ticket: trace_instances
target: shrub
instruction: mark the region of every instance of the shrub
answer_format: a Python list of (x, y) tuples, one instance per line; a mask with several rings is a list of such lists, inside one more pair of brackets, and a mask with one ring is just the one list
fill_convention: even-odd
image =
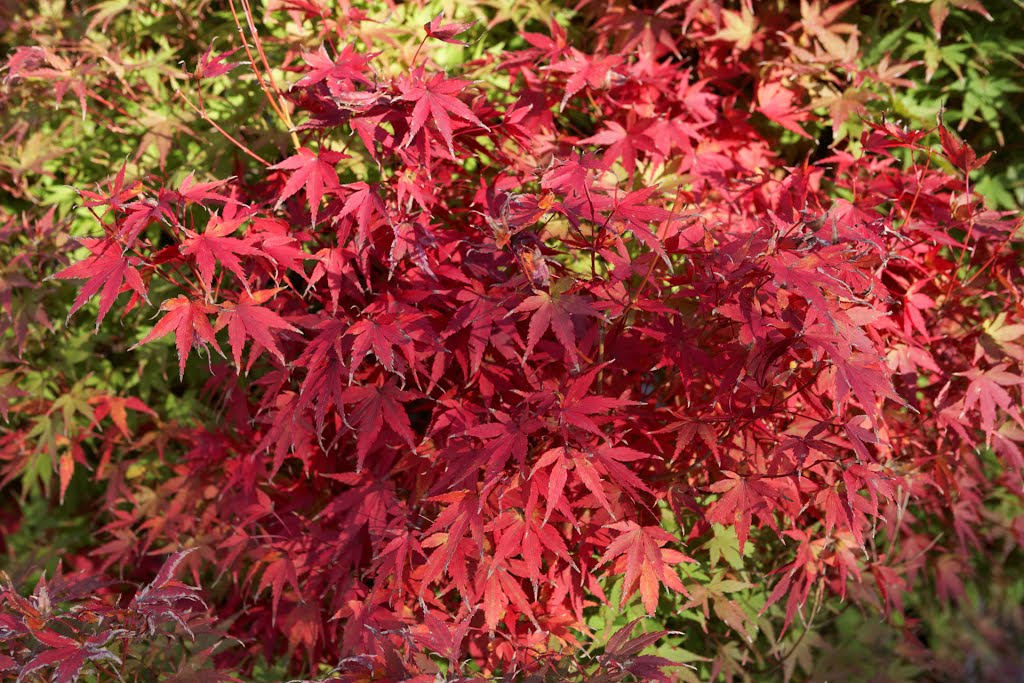
[[(12, 119), (5, 206), (3, 303), (11, 369), (0, 378), (5, 409), (0, 478), (21, 484), (21, 502), (1, 518), (21, 565), (53, 563), (51, 547), (89, 577), (112, 571), (140, 583), (160, 555), (187, 548), (190, 567), (209, 576), (207, 600), (221, 635), (242, 641), (224, 652), (197, 648), (223, 671), (254, 679), (301, 675), (343, 679), (699, 680), (853, 676), (840, 639), (860, 622), (848, 606), (892, 624), (881, 638), (912, 639), (928, 592), (955, 604), (1021, 557), (1021, 434), (1020, 221), (987, 207), (977, 188), (985, 160), (941, 122), (929, 132), (871, 116), (874, 101), (907, 101), (913, 63), (862, 53), (858, 25), (842, 20), (852, 3), (748, 4), (583, 2), (574, 8), (476, 3), (450, 19), (438, 4), (330, 8), (317, 2), (270, 3), (261, 17), (243, 0), (223, 12), (142, 4), (137, 13), (97, 7), (87, 29), (45, 7), (15, 16), (4, 96)], [(48, 109), (70, 92), (77, 99), (74, 114)], [(212, 42), (217, 32), (243, 36), (234, 47)], [(44, 37), (39, 28), (57, 23), (70, 33)]]

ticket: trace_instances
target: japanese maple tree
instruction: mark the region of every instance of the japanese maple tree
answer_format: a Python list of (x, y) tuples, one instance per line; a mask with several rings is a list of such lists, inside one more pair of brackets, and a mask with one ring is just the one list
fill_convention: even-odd
[[(904, 594), (922, 584), (958, 600), (973, 557), (1023, 543), (1024, 360), (1020, 221), (987, 208), (971, 180), (987, 160), (938, 120), (933, 131), (915, 131), (871, 115), (866, 103), (906, 84), (897, 65), (866, 66), (859, 60), (857, 27), (841, 20), (851, 3), (780, 3), (757, 13), (745, 2), (579, 2), (573, 31), (551, 22), (446, 69), (448, 50), (473, 50), (488, 24), (438, 15), (392, 27), (383, 14), (308, 1), (270, 4), (305, 33), (288, 44), (261, 40), (247, 0), (235, 17), (244, 45), (201, 53), (192, 87), (250, 72), (286, 132), (260, 149), (218, 126), (235, 150), (234, 176), (128, 177), (121, 165), (106, 188), (78, 188), (93, 231), (77, 240), (79, 259), (53, 268), (52, 279), (80, 281), (66, 314), (99, 329), (126, 321), (122, 352), (160, 365), (168, 391), (195, 391), (203, 412), (172, 420), (135, 396), (88, 397), (34, 412), (35, 426), (3, 433), (3, 482), (30, 468), (27, 452), (53, 437), (61, 497), (72, 477), (89, 477), (105, 490), (87, 569), (128, 573), (150, 554), (188, 548), (190, 566), (211, 576), (210, 610), (243, 645), (211, 655), (220, 666), (251, 674), (261, 656), (313, 675), (324, 662), (340, 680), (465, 680), (485, 676), (660, 680), (732, 679), (751, 667), (793, 669), (790, 659), (823, 606), (847, 601), (865, 610), (904, 618)], [(61, 681), (120, 660), (103, 630), (84, 641), (31, 624), (16, 633), (32, 650), (16, 662), (26, 674), (51, 666)], [(200, 603), (193, 589), (171, 580), (169, 566), (116, 618), (185, 621), (178, 602)], [(20, 79), (58, 75), (57, 101), (70, 89), (85, 112), (91, 85), (57, 54), (18, 50), (7, 66)], [(127, 475), (134, 463), (153, 469), (156, 451), (163, 476)], [(36, 608), (7, 592), (23, 620)], [(810, 131), (837, 136), (818, 151)], [(645, 614), (660, 624), (637, 635)]]

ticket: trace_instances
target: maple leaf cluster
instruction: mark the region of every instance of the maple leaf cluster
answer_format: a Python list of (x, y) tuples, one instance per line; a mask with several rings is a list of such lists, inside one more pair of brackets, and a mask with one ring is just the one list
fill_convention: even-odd
[[(889, 122), (867, 122), (857, 145), (837, 145), (821, 160), (783, 158), (778, 127), (805, 137), (815, 108), (826, 108), (832, 127), (863, 112), (866, 80), (900, 86), (898, 68), (881, 75), (858, 66), (857, 31), (838, 20), (851, 3), (807, 5), (798, 15), (757, 15), (698, 1), (644, 9), (628, 3), (583, 2), (578, 9), (595, 39), (572, 41), (558, 24), (522, 35), (526, 47), (481, 57), (456, 78), (433, 63), (434, 48), (476, 29), (438, 17), (422, 28), (408, 63), (390, 70), (361, 39), (301, 52), (301, 75), (284, 96), (299, 144), (268, 166), (252, 164), (233, 178), (167, 184), (127, 180), (123, 166), (104, 191), (80, 191), (99, 226), (79, 244), (90, 255), (55, 273), (56, 280), (84, 280), (68, 314), (80, 316), (94, 298), (97, 327), (140, 308), (157, 321), (133, 340), (141, 350), (173, 336), (171, 384), (201, 387), (211, 413), (185, 426), (154, 422), (129, 434), (124, 411), (153, 412), (142, 403), (109, 405), (94, 421), (113, 420), (108, 449), (179, 448), (171, 478), (144, 487), (110, 471), (102, 545), (94, 550), (105, 566), (128, 566), (153, 548), (195, 546), (191, 560), (217, 569), (227, 595), (212, 605), (251, 646), (223, 656), (232, 666), (251, 667), (254, 652), (341, 663), (346, 680), (433, 680), (443, 661), (449, 674), (543, 672), (583, 641), (592, 609), (608, 603), (656, 614), (662, 601), (701, 609), (716, 629), (752, 640), (761, 615), (778, 607), (778, 634), (827, 594), (890, 614), (915, 581), (930, 580), (954, 595), (969, 552), (983, 552), (992, 534), (1015, 546), (1024, 540), (1024, 520), (982, 527), (986, 500), (997, 487), (1021, 498), (1024, 362), (1019, 223), (985, 208), (969, 179), (984, 160), (939, 123), (939, 143)], [(609, 639), (599, 660), (609, 680), (691, 675), (641, 651), (666, 633), (631, 637), (635, 622)], [(737, 555), (765, 552), (755, 576), (699, 578), (719, 563), (711, 547), (725, 530), (735, 535)], [(731, 597), (748, 579), (768, 588), (761, 613)], [(43, 54), (19, 54), (21, 74), (32, 75), (61, 66)], [(207, 52), (198, 68), (213, 79), (237, 66)], [(107, 657), (105, 649), (78, 650), (74, 662)], [(713, 677), (731, 664), (713, 651)], [(85, 456), (64, 465), (63, 487)]]
[[(29, 597), (20, 596), (7, 574), (0, 573), (0, 643), (0, 672), (16, 672), (20, 681), (47, 674), (54, 683), (75, 683), (84, 672), (100, 676), (120, 676), (129, 658), (152, 676), (161, 670), (158, 652), (166, 646), (159, 641), (179, 626), (195, 639), (192, 628), (201, 625), (196, 612), (205, 608), (199, 589), (174, 579), (175, 572), (192, 551), (182, 551), (170, 555), (151, 582), (137, 589), (133, 597), (119, 605), (109, 587), (110, 582), (84, 572), (68, 577), (59, 571), (50, 581), (43, 574)], [(216, 675), (207, 679), (213, 681), (230, 680)], [(203, 655), (210, 657), (212, 646)], [(62, 606), (74, 602), (71, 609)]]

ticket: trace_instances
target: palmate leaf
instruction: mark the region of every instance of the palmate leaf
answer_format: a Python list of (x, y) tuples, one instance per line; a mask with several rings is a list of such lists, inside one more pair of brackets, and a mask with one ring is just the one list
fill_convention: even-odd
[(244, 342), (247, 337), (253, 339), (253, 346), (249, 358), (249, 367), (264, 348), (284, 363), (284, 357), (274, 336), (282, 331), (300, 332), (297, 328), (285, 321), (279, 314), (264, 306), (279, 290), (260, 290), (249, 294), (243, 293), (235, 305), (228, 301), (221, 305), (222, 310), (217, 319), (215, 331), (228, 327), (229, 342), (236, 367), (240, 368)]
[(484, 454), (486, 461), (485, 467), (488, 479), (496, 475), (504, 469), (510, 458), (514, 458), (521, 468), (526, 469), (526, 457), (529, 450), (529, 436), (542, 427), (541, 420), (529, 417), (514, 417), (500, 411), (495, 411), (494, 416), (496, 421), (475, 426), (468, 430), (466, 434), (480, 439), (487, 445)]
[(237, 203), (233, 198), (216, 191), (229, 183), (231, 179), (201, 182), (197, 183), (194, 179), (194, 171), (184, 178), (179, 186), (178, 193), (182, 199), (188, 202), (199, 204), (212, 200), (221, 203)]
[(123, 664), (121, 659), (108, 649), (95, 646), (83, 645), (76, 640), (64, 637), (54, 633), (48, 636), (37, 632), (36, 637), (49, 647), (20, 668), (18, 681), (20, 681), (47, 668), (51, 669), (53, 683), (75, 683), (87, 663), (105, 661), (117, 665)]
[(526, 299), (507, 315), (519, 312), (531, 312), (529, 329), (523, 358), (529, 358), (545, 333), (550, 328), (559, 342), (563, 345), (569, 363), (578, 367), (579, 361), (574, 324), (574, 320), (583, 318), (587, 316), (600, 317), (600, 313), (581, 295), (561, 293), (556, 290), (552, 293), (539, 291)]
[(661, 681), (666, 683), (674, 679), (666, 669), (680, 665), (668, 659), (652, 655), (640, 655), (642, 651), (655, 644), (665, 636), (673, 633), (666, 630), (658, 630), (646, 632), (631, 638), (638, 624), (642, 623), (643, 617), (633, 620), (612, 634), (605, 646), (603, 654), (599, 658), (603, 665), (612, 665), (613, 671), (617, 669), (628, 673), (641, 680), (650, 681)]
[(432, 549), (426, 562), (420, 569), (418, 576), (424, 588), (437, 581), (446, 573), (456, 577), (465, 585), (468, 577), (466, 563), (468, 559), (463, 543), (473, 546), (479, 551), (483, 548), (484, 527), (479, 507), (479, 498), (471, 491), (465, 490), (434, 496), (431, 501), (442, 503), (444, 507), (424, 534), (423, 547)]
[(129, 201), (137, 196), (142, 190), (142, 182), (137, 180), (125, 187), (125, 179), (127, 168), (127, 161), (121, 165), (115, 177), (107, 182), (108, 188), (106, 192), (94, 192), (83, 189), (78, 189), (78, 194), (84, 199), (82, 206), (86, 208), (105, 206), (111, 209), (120, 210), (124, 209)]
[(207, 49), (197, 62), (194, 75), (197, 80), (209, 79), (218, 77), (229, 73), (236, 68), (240, 66), (249, 64), (249, 61), (229, 62), (225, 60), (243, 48), (239, 47), (218, 54), (213, 57), (213, 42)]
[(350, 418), (358, 435), (357, 450), (358, 456), (357, 469), (361, 469), (366, 456), (386, 425), (389, 431), (395, 433), (410, 447), (415, 447), (415, 437), (406, 411), (401, 405), (418, 397), (415, 392), (399, 389), (397, 383), (393, 378), (380, 386), (355, 386), (345, 389), (340, 396), (344, 404), (354, 404), (355, 408), (350, 411)]
[(292, 87), (305, 88), (325, 81), (330, 92), (337, 97), (344, 97), (351, 92), (356, 84), (368, 87), (372, 85), (368, 77), (372, 73), (369, 60), (377, 54), (364, 54), (356, 51), (351, 44), (346, 44), (336, 56), (332, 59), (323, 45), (317, 52), (303, 53), (303, 58), (312, 69)]
[(810, 119), (810, 114), (799, 106), (797, 96), (780, 82), (776, 81), (763, 81), (757, 91), (758, 110), (768, 118), (786, 129), (806, 138), (810, 138), (809, 134), (799, 124)]
[(623, 57), (616, 55), (612, 55), (601, 57), (591, 56), (571, 48), (569, 56), (558, 62), (549, 65), (545, 68), (557, 72), (569, 74), (566, 82), (564, 94), (559, 105), (560, 110), (564, 109), (569, 100), (584, 88), (599, 89), (609, 87), (617, 76), (615, 69), (623, 63)]
[(91, 256), (66, 268), (51, 277), (59, 279), (87, 279), (68, 311), (68, 319), (88, 301), (95, 296), (99, 295), (99, 310), (96, 323), (97, 329), (111, 308), (118, 295), (127, 289), (148, 301), (148, 290), (138, 271), (138, 267), (142, 264), (141, 260), (124, 253), (120, 244), (110, 239), (83, 239), (82, 244), (92, 252)]
[(403, 144), (408, 147), (429, 119), (433, 121), (452, 158), (456, 158), (453, 143), (452, 117), (471, 123), (485, 130), (490, 130), (473, 112), (468, 106), (456, 97), (470, 82), (446, 78), (441, 74), (436, 74), (428, 79), (422, 68), (418, 68), (407, 77), (399, 81), (398, 86), (404, 100), (415, 103), (409, 123), (409, 129)]
[(217, 263), (234, 274), (248, 291), (248, 281), (239, 259), (240, 256), (262, 255), (261, 251), (254, 245), (255, 238), (249, 235), (239, 238), (230, 236), (249, 218), (244, 213), (227, 220), (214, 214), (203, 233), (196, 233), (187, 229), (183, 230), (186, 236), (179, 248), (181, 253), (195, 259), (201, 282), (208, 291), (211, 287), (214, 270)]
[(477, 22), (461, 23), (453, 23), (443, 24), (444, 13), (443, 11), (423, 26), (428, 36), (442, 41), (448, 43), (465, 46), (467, 43), (453, 38), (469, 29)]
[(207, 316), (217, 311), (216, 307), (203, 301), (191, 300), (183, 295), (162, 302), (160, 309), (165, 314), (146, 336), (131, 348), (146, 344), (174, 332), (179, 362), (180, 377), (184, 377), (184, 370), (188, 356), (193, 347), (202, 349), (209, 343), (219, 354), (223, 355), (215, 338), (215, 332)]
[(1008, 371), (1006, 363), (987, 370), (972, 369), (959, 374), (970, 380), (963, 402), (962, 415), (976, 407), (980, 417), (981, 426), (987, 435), (995, 431), (997, 408), (1005, 412), (1011, 412), (1014, 400), (1007, 389), (1024, 384), (1024, 377)]
[[(363, 182), (358, 182), (343, 186), (347, 189), (353, 191), (346, 197), (342, 207), (335, 217), (336, 222), (350, 216), (355, 223), (357, 229), (356, 238), (356, 248), (363, 248), (373, 243), (372, 234), (374, 227), (382, 222), (391, 223), (390, 215), (377, 188)], [(344, 243), (348, 234), (347, 229), (340, 237), (339, 242)]]
[(140, 589), (132, 599), (129, 608), (137, 611), (145, 620), (151, 635), (156, 633), (157, 628), (161, 625), (169, 622), (178, 624), (193, 636), (187, 622), (190, 610), (207, 607), (198, 589), (173, 578), (180, 566), (197, 549), (191, 548), (169, 554), (156, 576), (151, 582)]
[(758, 477), (743, 477), (734, 473), (726, 472), (726, 477), (710, 487), (713, 492), (724, 494), (707, 509), (707, 519), (711, 522), (735, 527), (739, 542), (739, 550), (741, 555), (747, 539), (753, 516), (758, 515), (768, 523), (772, 524), (770, 512), (779, 494), (769, 481)]
[(372, 352), (377, 361), (388, 371), (402, 376), (400, 357), (395, 353), (396, 349), (403, 353), (410, 366), (414, 365), (415, 349), (412, 338), (400, 325), (403, 321), (389, 315), (382, 315), (374, 318), (365, 318), (355, 322), (346, 329), (345, 336), (352, 338), (349, 381), (367, 355)]
[(674, 537), (658, 526), (643, 527), (632, 521), (623, 521), (608, 525), (610, 529), (620, 532), (608, 546), (597, 567), (617, 559), (615, 567), (624, 574), (621, 605), (639, 589), (644, 607), (648, 614), (653, 614), (657, 608), (660, 584), (684, 594), (686, 590), (672, 565), (696, 561), (678, 551), (662, 547), (667, 543), (675, 541)]
[(277, 196), (277, 207), (281, 206), (285, 201), (300, 190), (304, 190), (310, 208), (311, 224), (316, 224), (321, 202), (325, 193), (333, 192), (339, 190), (339, 181), (335, 167), (339, 161), (349, 157), (342, 153), (324, 149), (314, 152), (306, 147), (300, 147), (297, 153), (269, 168), (273, 170), (287, 170), (291, 171), (288, 181)]

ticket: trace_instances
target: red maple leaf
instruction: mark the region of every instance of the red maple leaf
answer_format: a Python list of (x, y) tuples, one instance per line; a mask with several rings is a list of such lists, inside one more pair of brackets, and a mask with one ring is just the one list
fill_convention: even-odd
[(540, 420), (532, 417), (519, 416), (515, 418), (502, 411), (494, 411), (493, 416), (496, 421), (471, 427), (466, 433), (484, 441), (485, 447), (481, 457), (486, 461), (486, 471), (485, 478), (489, 480), (496, 476), (505, 466), (509, 458), (513, 457), (522, 469), (526, 470), (526, 458), (529, 448), (529, 435), (537, 431), (542, 426)]
[(410, 336), (397, 325), (394, 316), (383, 315), (373, 318), (365, 318), (357, 321), (348, 328), (345, 335), (353, 338), (351, 354), (349, 382), (353, 374), (366, 355), (372, 351), (377, 360), (390, 372), (402, 375), (401, 367), (396, 365), (395, 346), (403, 350), (410, 365), (414, 362), (414, 350)]
[(815, 504), (820, 506), (824, 513), (824, 527), (826, 535), (831, 535), (835, 528), (851, 533), (857, 544), (863, 547), (864, 541), (863, 530), (864, 509), (870, 505), (868, 500), (848, 490), (844, 496), (838, 491), (836, 486), (826, 486), (815, 495)]
[(476, 591), (482, 595), (481, 605), (484, 615), (484, 623), (488, 630), (494, 631), (510, 606), (515, 607), (517, 616), (524, 615), (536, 625), (536, 618), (530, 605), (530, 601), (522, 587), (519, 579), (510, 573), (507, 568), (483, 561), (477, 573), (476, 580)]
[(619, 397), (612, 397), (592, 394), (591, 390), (598, 375), (606, 365), (600, 365), (567, 382), (564, 394), (559, 402), (558, 411), (555, 416), (563, 437), (568, 438), (568, 427), (580, 429), (603, 439), (605, 435), (601, 430), (594, 416), (614, 410), (620, 410), (631, 405), (640, 405), (635, 402)]
[[(255, 218), (249, 233), (258, 243), (258, 249), (278, 267), (292, 272), (305, 280), (306, 276), (303, 261), (308, 260), (316, 260), (316, 256), (309, 254), (300, 248), (301, 244), (291, 232), (290, 228), (286, 222), (277, 219)], [(273, 273), (275, 281), (282, 275), (279, 270)]]
[[(344, 187), (354, 191), (347, 196), (341, 209), (332, 220), (340, 221), (348, 216), (353, 216), (357, 229), (355, 244), (357, 248), (361, 248), (365, 245), (372, 244), (372, 234), (373, 228), (381, 223), (381, 218), (391, 224), (390, 216), (377, 188), (364, 182), (355, 182)], [(346, 228), (339, 236), (339, 243), (344, 243), (348, 236), (350, 228)]]
[(944, 154), (955, 167), (966, 174), (983, 166), (993, 154), (990, 152), (978, 158), (974, 150), (965, 142), (959, 141), (945, 126), (940, 118), (938, 131)]
[(201, 597), (198, 589), (173, 578), (184, 560), (197, 550), (195, 547), (169, 554), (157, 575), (151, 582), (138, 590), (128, 606), (142, 615), (145, 619), (151, 634), (155, 633), (158, 625), (170, 621), (181, 625), (192, 635), (185, 621), (185, 612), (194, 607), (205, 608), (205, 604)]
[(807, 138), (811, 137), (799, 124), (799, 122), (809, 120), (810, 114), (807, 110), (796, 103), (796, 97), (793, 91), (783, 86), (779, 80), (766, 80), (759, 83), (757, 91), (757, 110), (772, 121), (801, 136)]
[(69, 310), (68, 319), (92, 297), (99, 295), (99, 309), (96, 324), (97, 329), (111, 307), (119, 293), (129, 289), (148, 301), (147, 289), (136, 268), (142, 263), (139, 259), (125, 255), (119, 244), (109, 239), (98, 239), (82, 238), (81, 243), (92, 252), (91, 256), (51, 276), (58, 279), (87, 279)]
[(662, 547), (667, 543), (677, 541), (674, 537), (659, 526), (641, 526), (631, 520), (611, 524), (606, 527), (622, 532), (607, 547), (597, 567), (619, 558), (614, 570), (618, 573), (625, 573), (620, 603), (622, 607), (639, 587), (643, 604), (648, 614), (654, 614), (657, 608), (659, 588), (660, 584), (685, 594), (686, 590), (671, 565), (695, 561), (683, 553)]
[(303, 188), (311, 210), (311, 224), (315, 226), (320, 204), (325, 191), (335, 192), (339, 187), (339, 180), (334, 167), (341, 160), (349, 157), (343, 153), (321, 149), (316, 153), (306, 147), (300, 147), (297, 153), (270, 167), (275, 170), (289, 170), (293, 171), (285, 186), (279, 193), (276, 208), (280, 208), (284, 201)]
[(633, 191), (620, 198), (616, 198), (612, 210), (611, 219), (621, 221), (630, 230), (636, 239), (660, 256), (667, 262), (668, 258), (665, 249), (657, 235), (651, 228), (652, 223), (665, 220), (671, 217), (671, 213), (662, 207), (648, 203), (651, 197), (658, 192), (658, 187), (652, 186)]
[(388, 580), (398, 596), (404, 595), (405, 587), (406, 572), (409, 567), (421, 564), (421, 559), (426, 559), (426, 555), (419, 541), (418, 535), (409, 530), (401, 530), (386, 544), (374, 559), (373, 564), (376, 574), (384, 580)]
[(844, 406), (852, 393), (866, 413), (873, 426), (877, 427), (878, 423), (877, 401), (885, 397), (900, 405), (908, 405), (895, 391), (889, 377), (889, 370), (882, 362), (863, 353), (854, 352), (844, 357), (832, 357), (835, 367), (834, 380), (835, 400), (838, 407)]
[(89, 638), (84, 643), (47, 629), (40, 631), (35, 631), (33, 636), (48, 647), (20, 668), (18, 680), (45, 668), (52, 668), (52, 683), (73, 683), (77, 680), (82, 669), (88, 661), (109, 661), (119, 665), (123, 662), (110, 651), (102, 646), (115, 635), (108, 630)]
[(444, 17), (444, 12), (442, 11), (428, 23), (424, 24), (424, 28), (428, 36), (435, 38), (444, 42), (459, 45), (469, 45), (466, 42), (454, 39), (454, 36), (464, 32), (476, 24), (476, 22), (464, 23), (456, 23), (442, 24)]
[(334, 97), (347, 98), (353, 90), (356, 83), (369, 87), (373, 85), (367, 76), (370, 71), (369, 60), (379, 53), (365, 54), (357, 52), (351, 44), (346, 44), (333, 60), (322, 45), (316, 53), (303, 53), (303, 58), (312, 69), (292, 87), (298, 88), (311, 86), (322, 81), (326, 81), (328, 89)]
[(532, 312), (524, 355), (524, 359), (531, 356), (535, 347), (549, 327), (553, 330), (557, 339), (563, 346), (569, 361), (575, 367), (579, 366), (578, 353), (576, 347), (576, 336), (573, 324), (573, 318), (586, 316), (601, 317), (600, 313), (581, 295), (558, 293), (554, 287), (552, 293), (540, 291), (525, 300), (508, 314), (519, 312)]
[(418, 576), (421, 581), (422, 590), (441, 578), (443, 573), (454, 574), (462, 578), (464, 588), (468, 588), (465, 566), (457, 560), (465, 558), (463, 546), (464, 542), (475, 547), (477, 553), (482, 552), (484, 547), (484, 526), (482, 521), (480, 500), (476, 494), (467, 490), (462, 490), (430, 497), (427, 501), (445, 503), (446, 507), (438, 514), (433, 523), (423, 534), (422, 546), (426, 548), (436, 548), (430, 554), (426, 563), (418, 568)]
[(241, 294), (237, 303), (224, 302), (214, 330), (219, 330), (227, 325), (230, 345), (236, 367), (241, 367), (241, 359), (245, 338), (250, 337), (254, 343), (249, 358), (250, 366), (263, 349), (266, 349), (284, 363), (284, 356), (278, 347), (274, 334), (274, 330), (300, 331), (275, 312), (262, 306), (277, 293), (280, 289), (269, 289), (254, 292), (250, 295), (245, 293)]
[(661, 630), (642, 633), (634, 638), (630, 638), (636, 627), (644, 618), (640, 617), (630, 622), (611, 636), (598, 660), (605, 666), (612, 664), (612, 669), (629, 673), (638, 680), (668, 683), (673, 680), (663, 669), (680, 666), (669, 659), (653, 655), (639, 655), (641, 651), (654, 645), (669, 632)]
[(315, 604), (307, 603), (301, 603), (293, 607), (283, 621), (283, 625), (287, 635), (288, 643), (291, 648), (305, 647), (310, 658), (321, 635), (322, 623), (319, 607)]
[(124, 240), (124, 244), (130, 247), (134, 244), (140, 234), (155, 220), (160, 220), (172, 225), (177, 225), (177, 219), (173, 210), (173, 193), (163, 190), (158, 198), (144, 197), (125, 206), (125, 214), (121, 220), (117, 236)]
[(445, 142), (452, 159), (456, 158), (453, 146), (452, 116), (474, 124), (486, 130), (490, 130), (473, 112), (469, 107), (455, 96), (462, 91), (470, 82), (456, 79), (448, 79), (442, 74), (436, 74), (427, 80), (421, 67), (408, 77), (398, 81), (398, 86), (402, 93), (402, 99), (415, 103), (410, 122), (410, 127), (402, 146), (408, 146), (430, 117), (433, 121)]
[(127, 202), (139, 194), (143, 187), (141, 181), (136, 180), (126, 188), (124, 184), (127, 162), (124, 162), (113, 180), (108, 181), (106, 193), (93, 192), (85, 190), (78, 190), (78, 194), (86, 199), (81, 204), (86, 208), (101, 206), (107, 206), (113, 209), (121, 210), (125, 208)]
[(239, 260), (239, 255), (262, 255), (261, 251), (253, 245), (254, 240), (250, 235), (242, 238), (229, 237), (240, 225), (248, 219), (248, 215), (243, 214), (229, 220), (215, 214), (211, 217), (204, 233), (200, 234), (183, 228), (186, 237), (178, 248), (182, 254), (191, 256), (195, 259), (201, 281), (206, 289), (210, 290), (215, 266), (218, 262), (237, 277), (248, 291), (248, 280)]
[(386, 424), (389, 430), (399, 436), (410, 447), (415, 447), (416, 436), (412, 429), (408, 415), (402, 403), (417, 399), (417, 393), (399, 389), (396, 381), (393, 377), (381, 386), (355, 386), (347, 388), (342, 394), (341, 398), (344, 404), (356, 404), (356, 409), (351, 413), (350, 418), (358, 435), (357, 448), (357, 469), (361, 470), (366, 456)]
[(446, 329), (441, 336), (446, 338), (460, 331), (468, 328), (468, 347), (465, 351), (469, 361), (468, 373), (470, 377), (476, 375), (482, 364), (485, 352), (488, 346), (499, 348), (501, 353), (507, 358), (513, 354), (509, 336), (499, 332), (508, 326), (501, 323), (508, 312), (481, 285), (461, 289), (456, 296), (457, 300), (464, 303), (450, 319)]
[(182, 181), (177, 192), (181, 198), (188, 202), (200, 204), (208, 200), (212, 200), (224, 203), (236, 203), (238, 202), (229, 196), (213, 191), (228, 184), (232, 179), (228, 179), (196, 183), (194, 179), (194, 173), (190, 172)]
[(982, 429), (989, 435), (995, 430), (996, 412), (997, 407), (1005, 412), (1011, 411), (1013, 406), (1019, 406), (1019, 402), (1015, 402), (1005, 387), (1024, 385), (1024, 377), (1006, 371), (1008, 365), (1002, 364), (989, 370), (973, 369), (956, 374), (969, 378), (970, 383), (963, 399), (962, 415), (977, 405), (980, 413)]
[(277, 550), (270, 550), (262, 563), (255, 566), (250, 572), (250, 577), (261, 567), (265, 567), (261, 575), (259, 583), (256, 589), (257, 596), (269, 587), (271, 591), (271, 613), (272, 623), (276, 622), (281, 597), (287, 584), (291, 584), (292, 589), (298, 594), (302, 594), (294, 562), (288, 556)]
[(194, 73), (197, 80), (201, 80), (207, 78), (214, 78), (228, 73), (239, 66), (249, 64), (249, 61), (231, 62), (224, 61), (229, 57), (236, 53), (242, 47), (237, 47), (228, 51), (221, 53), (214, 57), (212, 56), (213, 44), (211, 41), (211, 44), (201, 58), (199, 59)]
[(775, 526), (769, 512), (772, 499), (780, 494), (769, 484), (757, 476), (744, 477), (738, 474), (727, 471), (723, 473), (727, 478), (715, 482), (709, 487), (711, 491), (724, 494), (708, 508), (706, 515), (709, 522), (725, 525), (735, 525), (740, 551), (742, 552), (749, 533), (752, 517), (756, 513), (770, 525)]
[(557, 526), (541, 523), (531, 511), (521, 514), (517, 511), (509, 510), (500, 515), (487, 525), (486, 530), (496, 536), (495, 547), (490, 569), (493, 573), (494, 568), (508, 566), (508, 560), (518, 555), (522, 557), (526, 569), (525, 576), (535, 583), (540, 580), (543, 558), (552, 554), (577, 571), (580, 571), (569, 551)]
[(207, 316), (217, 311), (215, 306), (202, 301), (188, 299), (186, 296), (181, 295), (161, 303), (160, 311), (166, 311), (165, 315), (143, 339), (131, 347), (132, 349), (151, 342), (173, 332), (175, 333), (176, 345), (179, 358), (179, 371), (182, 378), (189, 353), (193, 347), (201, 348), (210, 343), (219, 354), (224, 355), (215, 340), (215, 332)]
[(585, 86), (595, 89), (607, 88), (611, 84), (615, 73), (613, 69), (623, 64), (624, 58), (619, 55), (612, 55), (601, 57), (585, 54), (571, 47), (569, 57), (559, 62), (549, 65), (546, 69), (570, 74), (565, 87), (565, 92), (560, 104), (560, 110), (564, 108), (568, 101)]
[(594, 135), (579, 141), (583, 144), (591, 144), (607, 146), (603, 156), (603, 160), (606, 167), (611, 167), (615, 162), (620, 161), (632, 180), (637, 164), (637, 156), (639, 152), (653, 153), (657, 151), (651, 129), (656, 120), (650, 119), (641, 119), (636, 121), (628, 121), (628, 128), (615, 121), (609, 120), (604, 123), (605, 128)]

